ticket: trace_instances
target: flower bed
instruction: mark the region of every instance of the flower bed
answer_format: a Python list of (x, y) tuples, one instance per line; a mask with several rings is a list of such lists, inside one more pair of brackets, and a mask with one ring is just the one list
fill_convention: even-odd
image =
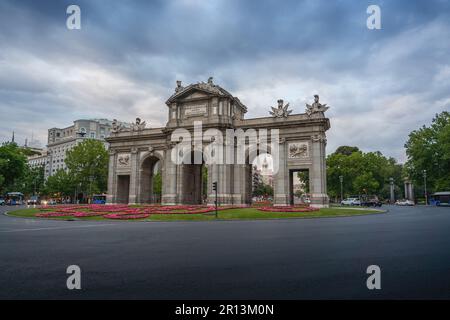
[(113, 213), (111, 214), (107, 214), (103, 216), (104, 218), (113, 219), (125, 220), (132, 219), (142, 219), (147, 218), (151, 215), (149, 214), (137, 214), (119, 213)]
[(262, 207), (258, 208), (258, 210), (268, 212), (278, 212), (282, 213), (284, 212), (288, 213), (295, 212), (309, 212), (318, 211), (319, 209), (320, 208), (316, 208), (307, 206), (289, 206), (277, 207), (272, 206), (268, 207)]
[[(202, 214), (215, 211), (215, 206), (191, 205), (161, 206), (162, 205), (147, 205), (140, 207), (131, 207), (127, 205), (68, 205), (66, 206), (60, 205), (58, 206), (41, 208), (41, 210), (53, 210), (50, 212), (46, 211), (36, 214), (37, 217), (86, 217), (101, 216), (108, 219), (140, 219), (149, 217), (152, 214)], [(230, 206), (220, 207), (217, 210), (224, 210), (230, 208)]]
[(42, 212), (44, 213), (39, 213), (34, 216), (39, 217), (45, 218), (48, 217), (69, 217), (73, 215), (72, 213), (62, 212)]
[[(51, 207), (45, 207), (41, 208), (43, 212), (36, 214), (36, 217), (48, 218), (55, 217), (73, 217), (77, 218), (90, 217), (102, 217), (108, 219), (116, 219), (120, 220), (135, 219), (144, 219), (154, 215), (177, 214), (203, 214), (215, 212), (215, 206), (197, 205), (178, 205), (172, 206), (150, 205), (141, 206), (115, 205), (94, 205), (63, 205)], [(261, 207), (256, 207), (258, 210), (268, 212), (310, 212), (319, 210), (319, 209), (306, 206), (292, 206), (284, 207), (265, 206)], [(217, 208), (220, 211), (235, 208), (248, 208), (248, 206), (221, 206)]]

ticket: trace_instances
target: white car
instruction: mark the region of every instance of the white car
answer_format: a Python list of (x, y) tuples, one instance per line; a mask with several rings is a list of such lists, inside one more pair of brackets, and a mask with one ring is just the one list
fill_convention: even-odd
[(409, 200), (397, 200), (395, 204), (401, 206), (413, 206), (416, 204), (413, 201)]
[(361, 201), (357, 198), (349, 198), (345, 199), (341, 201), (341, 205), (353, 205), (351, 206), (357, 205), (361, 205)]

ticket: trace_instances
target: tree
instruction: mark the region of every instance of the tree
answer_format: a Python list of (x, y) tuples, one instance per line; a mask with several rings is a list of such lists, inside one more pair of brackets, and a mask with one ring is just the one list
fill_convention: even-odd
[(108, 153), (102, 141), (91, 139), (87, 139), (67, 152), (65, 162), (69, 171), (69, 174), (74, 183), (79, 186), (79, 191), (90, 194), (106, 192), (107, 188), (108, 163), (109, 159)]
[(335, 152), (337, 154), (347, 155), (347, 156), (352, 154), (354, 152), (358, 152), (359, 150), (359, 148), (354, 146), (341, 146), (337, 148)]
[(29, 168), (29, 166), (25, 166), (23, 175), (20, 180), (16, 180), (14, 186), (14, 190), (20, 191), (26, 195), (40, 194), (44, 187), (45, 180), (44, 177), (44, 167)]
[(359, 194), (367, 194), (365, 195), (376, 193), (379, 191), (379, 186), (380, 186), (377, 180), (373, 177), (373, 173), (371, 172), (364, 172), (364, 173), (356, 177), (353, 182), (353, 189)]
[(15, 185), (13, 184), (20, 179), (23, 175), (26, 167), (26, 158), (19, 148), (16, 143), (12, 142), (5, 142), (0, 147), (0, 188), (2, 192), (11, 187)]
[[(338, 148), (336, 152), (327, 156), (327, 184), (330, 197), (337, 199), (340, 195), (340, 176), (343, 176), (343, 186), (344, 196), (366, 194), (375, 194), (383, 198), (389, 198), (389, 187), (389, 178), (393, 177), (396, 188), (400, 188), (403, 182), (402, 172), (403, 166), (397, 163), (394, 158), (387, 158), (380, 152), (371, 152), (365, 153), (361, 151), (356, 147), (348, 147), (344, 146)], [(355, 150), (349, 154), (349, 150)]]
[(154, 174), (152, 182), (153, 184), (153, 194), (160, 196), (162, 192), (162, 180), (160, 171), (158, 171), (158, 172)]
[(45, 184), (44, 193), (53, 197), (53, 196), (60, 197), (73, 196), (76, 187), (76, 183), (73, 176), (69, 174), (69, 173), (62, 169), (58, 169), (52, 176), (49, 176)]
[(297, 172), (297, 176), (303, 184), (304, 192), (308, 194), (310, 192), (309, 187), (309, 171), (307, 170), (303, 170), (305, 171), (299, 171)]
[(427, 171), (427, 186), (429, 192), (437, 191), (450, 190), (450, 112), (445, 111), (436, 115), (429, 127), (424, 126), (417, 130), (411, 132), (405, 146), (408, 159), (406, 165), (406, 172), (409, 178), (413, 180), (416, 185), (423, 187), (424, 181), (423, 169)]
[(252, 195), (255, 196), (273, 196), (273, 187), (267, 184), (265, 184), (262, 176), (260, 171), (258, 170), (256, 166), (253, 166), (252, 175)]
[(204, 165), (202, 167), (202, 199), (206, 199), (208, 195), (208, 166)]
[(258, 185), (255, 186), (253, 192), (253, 196), (265, 196), (263, 197), (269, 196), (273, 196), (273, 187), (261, 181)]

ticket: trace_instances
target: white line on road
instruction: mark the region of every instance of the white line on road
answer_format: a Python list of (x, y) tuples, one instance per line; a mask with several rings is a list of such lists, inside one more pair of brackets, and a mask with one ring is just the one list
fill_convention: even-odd
[(62, 229), (86, 228), (90, 227), (107, 226), (112, 226), (117, 224), (96, 224), (94, 225), (72, 226), (70, 227), (54, 227), (34, 228), (19, 229), (11, 230), (1, 230), (0, 233), (23, 232), (28, 231), (53, 230)]

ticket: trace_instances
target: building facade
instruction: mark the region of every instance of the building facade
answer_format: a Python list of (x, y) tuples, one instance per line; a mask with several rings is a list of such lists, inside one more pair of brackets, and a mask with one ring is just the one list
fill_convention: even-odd
[(33, 169), (35, 168), (42, 167), (46, 168), (48, 158), (46, 150), (43, 150), (42, 153), (31, 156), (30, 156), (27, 158), (28, 166)]
[[(146, 128), (139, 118), (131, 128), (124, 128), (114, 123), (111, 134), (107, 139), (110, 154), (107, 202), (112, 203), (143, 204), (152, 202), (154, 166), (159, 163), (162, 179), (162, 192), (161, 203), (165, 205), (214, 203), (216, 193), (213, 189), (213, 182), (217, 183), (218, 202), (222, 205), (243, 205), (252, 203), (252, 164), (255, 158), (262, 154), (270, 154), (274, 162), (273, 176), (274, 198), (274, 205), (285, 206), (294, 204), (292, 176), (297, 172), (307, 170), (310, 178), (311, 205), (318, 207), (328, 207), (325, 157), (326, 137), (325, 133), (331, 124), (324, 114), (328, 107), (320, 103), (318, 95), (314, 97), (314, 103), (307, 105), (304, 113), (293, 114), (280, 98), (277, 106), (272, 108), (268, 117), (249, 119), (244, 118), (247, 109), (238, 98), (214, 83), (211, 77), (206, 83), (191, 84), (184, 88), (179, 80), (174, 93), (166, 102), (168, 110), (168, 122), (164, 128)], [(206, 200), (202, 196), (205, 182), (202, 178), (203, 166), (207, 167), (207, 175)]]
[(107, 144), (105, 140), (111, 133), (112, 121), (105, 119), (99, 119), (85, 120), (81, 119), (75, 121), (71, 126), (64, 128), (52, 128), (48, 130), (47, 150), (47, 154), (37, 159), (30, 158), (28, 162), (30, 164), (37, 162), (41, 163), (45, 157), (45, 176), (46, 179), (60, 169), (67, 170), (67, 167), (65, 161), (67, 151), (70, 150), (85, 139), (95, 139), (105, 141), (105, 146), (107, 149)]

